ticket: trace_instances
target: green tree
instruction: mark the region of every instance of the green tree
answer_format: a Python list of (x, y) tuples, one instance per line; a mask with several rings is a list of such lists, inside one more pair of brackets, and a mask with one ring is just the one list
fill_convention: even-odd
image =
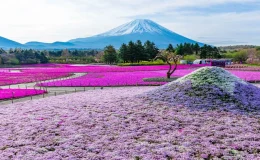
[(197, 42), (193, 47), (193, 51), (194, 50), (196, 55), (198, 55), (198, 54), (200, 50), (200, 47)]
[(135, 52), (136, 56), (136, 62), (138, 62), (138, 63), (142, 60), (146, 60), (147, 55), (145, 54), (144, 47), (142, 44), (143, 43), (139, 40), (138, 39), (135, 45), (136, 49), (136, 54)]
[(175, 52), (174, 46), (173, 48), (172, 44), (169, 44), (167, 48), (166, 47), (166, 51), (171, 52), (175, 53), (173, 52)]
[(112, 64), (117, 62), (118, 58), (117, 53), (115, 49), (112, 45), (109, 45), (105, 47), (104, 52), (103, 58), (105, 63)]
[(154, 43), (148, 40), (148, 42), (147, 40), (144, 44), (144, 51), (145, 55), (149, 55), (148, 56), (148, 58), (146, 58), (151, 60), (155, 58), (159, 52), (159, 50)]
[(129, 61), (132, 63), (134, 63), (136, 59), (136, 54), (135, 56), (136, 48), (135, 43), (132, 41), (131, 40), (128, 44), (127, 49), (127, 54), (129, 58)]
[(246, 50), (242, 50), (240, 51), (239, 51), (233, 54), (233, 60), (240, 63), (245, 63), (248, 58), (248, 54)]
[(128, 50), (127, 49), (127, 45), (124, 43), (123, 43), (120, 48), (119, 51), (119, 55), (120, 57), (123, 61), (125, 63), (129, 61)]
[(183, 48), (183, 53), (184, 51), (183, 55), (189, 55), (193, 54), (193, 52), (192, 47), (190, 43), (184, 43)]
[(176, 53), (178, 55), (179, 55), (183, 56), (184, 54), (184, 47), (182, 43), (181, 44), (177, 44)]
[(197, 59), (196, 55), (187, 55), (183, 57), (183, 60), (186, 60), (188, 62), (192, 62)]
[(206, 59), (208, 56), (208, 46), (205, 44), (202, 48), (201, 46), (200, 58), (202, 59)]

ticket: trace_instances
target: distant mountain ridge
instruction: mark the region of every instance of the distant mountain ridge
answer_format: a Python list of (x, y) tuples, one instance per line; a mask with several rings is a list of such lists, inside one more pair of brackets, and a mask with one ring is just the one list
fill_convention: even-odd
[(8, 42), (2, 43), (0, 38), (0, 47), (3, 46), (2, 48), (10, 48), (19, 47), (23, 48), (46, 49), (62, 49), (66, 48), (71, 49), (84, 48), (101, 49), (108, 45), (112, 45), (116, 48), (120, 48), (123, 43), (127, 43), (130, 41), (135, 41), (140, 40), (144, 43), (145, 41), (149, 40), (155, 43), (159, 49), (163, 49), (167, 47), (170, 43), (174, 46), (181, 43), (193, 43), (193, 44), (197, 43), (201, 46), (204, 44), (188, 38), (174, 32), (150, 20), (146, 19), (138, 19), (122, 25), (106, 32), (101, 34), (96, 35), (91, 37), (81, 38), (72, 39), (67, 42), (63, 42), (45, 43), (32, 41), (27, 43), (23, 45), (19, 43), (9, 40)]
[(23, 47), (25, 46), (21, 44), (12, 40), (5, 38), (0, 36), (0, 48), (7, 49), (12, 48)]

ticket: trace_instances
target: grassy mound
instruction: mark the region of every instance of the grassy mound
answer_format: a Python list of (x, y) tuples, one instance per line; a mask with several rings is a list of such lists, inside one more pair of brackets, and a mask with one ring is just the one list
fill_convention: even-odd
[(156, 100), (168, 102), (174, 105), (184, 105), (188, 107), (194, 108), (207, 109), (217, 109), (233, 111), (254, 112), (258, 112), (260, 109), (260, 89), (257, 87), (244, 81), (225, 70), (221, 68), (217, 67), (203, 67), (185, 76), (174, 81), (149, 92), (144, 95), (145, 97)]

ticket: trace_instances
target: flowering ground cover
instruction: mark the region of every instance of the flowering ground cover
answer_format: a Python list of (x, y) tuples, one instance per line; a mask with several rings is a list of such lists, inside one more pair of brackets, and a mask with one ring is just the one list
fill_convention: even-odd
[(37, 95), (46, 93), (46, 91), (44, 90), (28, 89), (0, 89), (0, 100), (3, 100), (15, 98), (20, 98), (24, 97)]
[[(132, 86), (141, 85), (139, 86), (148, 85), (159, 85), (167, 83), (165, 82), (148, 82), (143, 80), (143, 79), (148, 78), (161, 77), (165, 77), (167, 71), (165, 70), (161, 70), (157, 71), (135, 71), (127, 72), (129, 71), (107, 72), (91, 72), (84, 76), (70, 79), (66, 80), (60, 80), (51, 82), (41, 83), (37, 85), (42, 86), (53, 86), (57, 87), (59, 86), (63, 87), (78, 86)], [(247, 81), (252, 82), (259, 82), (260, 80), (260, 72), (244, 71), (231, 71), (233, 74)], [(182, 77), (194, 71), (196, 69), (194, 68), (192, 69), (180, 69), (176, 70), (172, 76), (173, 77)]]
[(32, 72), (34, 73), (26, 72), (11, 72), (7, 71), (9, 72), (0, 72), (0, 86), (7, 85), (17, 84), (26, 83), (41, 81), (46, 80), (54, 79), (64, 77), (69, 75), (68, 73), (50, 72)]
[(229, 66), (224, 67), (229, 70), (233, 70), (246, 71), (260, 71), (260, 66), (254, 66), (240, 65), (233, 65)]
[[(66, 64), (62, 65), (58, 66), (60, 67), (52, 67), (48, 68), (44, 67), (24, 69), (23, 71), (25, 72), (36, 73), (40, 72), (43, 73), (50, 72), (69, 73), (94, 73), (113, 72), (127, 72), (146, 71), (155, 71), (166, 70), (170, 67), (168, 65), (148, 66), (128, 66), (124, 67), (118, 66), (98, 65), (91, 65), (81, 66), (77, 66)], [(205, 65), (178, 65), (177, 69), (190, 69), (202, 67), (207, 66)]]
[(230, 111), (247, 113), (251, 114), (256, 112), (260, 112), (260, 89), (257, 87), (235, 76), (231, 73), (221, 68), (217, 67), (203, 67), (185, 76), (156, 89), (148, 93), (144, 97), (157, 101), (162, 101), (167, 102), (174, 105), (184, 105), (191, 108), (196, 109), (201, 109), (205, 110), (214, 109), (230, 110)]
[(98, 90), (94, 90), (86, 92), (60, 96), (3, 106), (0, 107), (0, 154), (2, 159), (15, 159), (26, 160), (31, 159), (40, 160), (53, 159), (51, 160), (68, 159), (108, 159), (112, 160), (127, 159), (220, 159), (260, 159), (260, 142), (259, 119), (256, 115), (247, 115), (221, 110), (213, 110), (207, 111), (197, 110), (193, 110), (182, 105), (172, 105), (168, 103), (141, 98), (138, 95), (154, 90), (154, 87), (126, 87), (124, 88), (118, 88)]
[[(65, 87), (74, 86), (133, 86), (140, 85), (138, 86), (149, 85), (158, 85), (165, 84), (165, 82), (147, 82), (143, 81), (144, 78), (159, 77), (165, 77), (165, 75), (166, 71), (162, 70), (164, 71), (146, 71), (126, 72), (110, 72), (92, 73), (88, 73), (88, 74), (84, 76), (66, 80), (62, 80), (44, 83), (39, 84), (39, 86), (67, 86)], [(179, 77), (185, 74), (189, 73), (193, 70), (188, 70), (182, 69), (184, 70), (178, 70), (177, 69), (173, 76)]]

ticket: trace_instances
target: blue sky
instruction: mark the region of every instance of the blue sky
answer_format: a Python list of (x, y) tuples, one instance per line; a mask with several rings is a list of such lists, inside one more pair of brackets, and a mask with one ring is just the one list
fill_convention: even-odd
[(131, 21), (137, 18), (141, 18), (150, 19), (175, 32), (198, 41), (215, 45), (225, 45), (248, 44), (260, 45), (260, 0), (167, 0), (162, 0), (158, 1), (152, 0), (69, 0), (24, 0), (20, 1), (14, 0), (0, 0), (0, 17), (1, 21), (0, 30), (0, 36), (2, 36), (23, 43), (30, 41), (40, 41), (44, 42), (65, 41), (80, 37), (86, 37), (98, 34), (104, 32), (124, 23)]

